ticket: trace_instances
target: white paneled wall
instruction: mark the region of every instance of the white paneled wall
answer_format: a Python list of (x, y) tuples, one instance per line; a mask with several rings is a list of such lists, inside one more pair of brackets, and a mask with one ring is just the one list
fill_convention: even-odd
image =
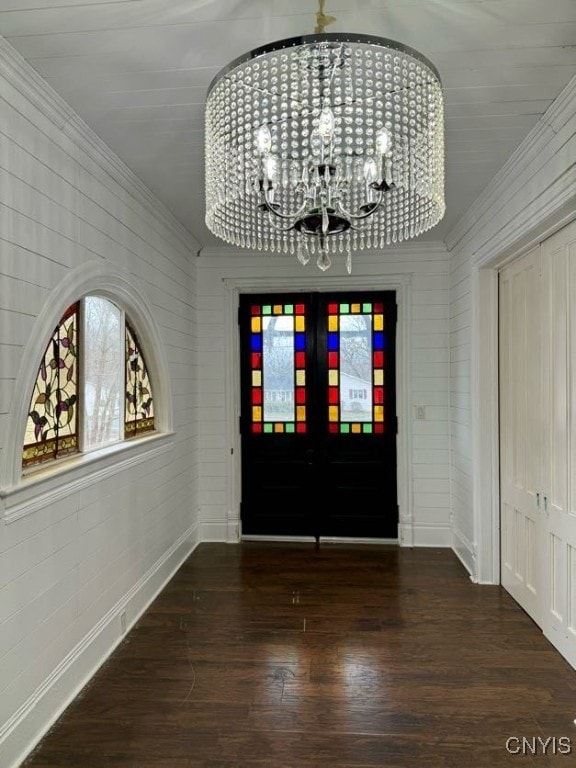
[[(0, 486), (0, 766), (14, 766), (123, 635), (120, 614), (125, 611), (128, 627), (193, 547), (197, 537), (197, 479), (194, 395), (196, 244), (132, 174), (127, 170), (26, 65), (2, 42), (0, 54), (0, 465), (4, 467)], [(23, 381), (21, 364), (39, 313), (57, 295), (62, 279), (95, 263), (127, 276), (144, 298), (165, 350), (171, 391), (160, 393), (171, 400), (175, 434), (116, 468), (108, 468), (98, 480), (88, 465), (72, 483), (62, 476), (57, 491), (29, 491), (12, 519), (8, 454), (19, 448), (9, 441), (17, 391), (31, 388), (34, 381)]]
[(572, 79), (520, 146), (446, 239), (450, 252), (450, 327), (451, 385), (450, 408), (452, 491), (454, 511), (453, 546), (475, 579), (482, 581), (498, 581), (499, 537), (497, 507), (498, 486), (497, 341), (497, 268), (556, 230), (576, 214), (576, 79)]
[[(347, 290), (388, 288), (391, 282), (402, 283), (407, 315), (399, 315), (399, 336), (403, 336), (408, 353), (404, 373), (406, 395), (399, 416), (401, 434), (399, 454), (406, 483), (400, 477), (400, 532), (404, 543), (447, 546), (450, 542), (449, 457), (448, 413), (449, 400), (448, 299), (448, 260), (444, 246), (424, 243), (392, 247), (384, 253), (358, 253), (354, 260), (353, 275), (349, 277), (337, 256), (329, 273), (322, 275), (312, 262), (304, 268), (293, 257), (270, 254), (252, 255), (238, 251), (203, 252), (198, 262), (198, 333), (199, 391), (198, 424), (200, 445), (199, 466), (199, 503), (204, 537), (235, 539), (238, 527), (238, 465), (231, 453), (238, 427), (238, 401), (237, 382), (226, 379), (237, 364), (238, 338), (229, 295), (231, 290)], [(415, 406), (425, 406), (425, 420), (415, 420)]]

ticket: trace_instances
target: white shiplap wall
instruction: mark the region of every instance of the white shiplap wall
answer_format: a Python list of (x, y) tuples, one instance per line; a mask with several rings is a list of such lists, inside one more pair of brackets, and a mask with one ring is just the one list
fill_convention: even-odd
[(84, 481), (67, 489), (63, 478), (57, 497), (28, 493), (16, 519), (8, 522), (10, 495), (0, 500), (0, 765), (9, 768), (16, 763), (122, 637), (120, 613), (125, 610), (128, 627), (192, 548), (197, 539), (196, 510), (197, 473), (194, 398), (196, 243), (139, 182), (5, 43), (0, 44), (0, 465), (6, 467), (0, 482), (6, 490), (10, 427), (17, 391), (34, 383), (20, 379), (20, 366), (38, 315), (66, 276), (94, 262), (126, 275), (147, 299), (148, 308), (165, 348), (172, 391), (164, 393), (172, 402), (174, 436), (120, 472), (110, 471), (96, 481), (87, 466)]
[(447, 238), (450, 251), (450, 307), (451, 399), (450, 406), (452, 493), (454, 511), (453, 546), (475, 579), (482, 581), (498, 580), (497, 446), (494, 437), (497, 433), (497, 307), (496, 268), (540, 241), (576, 215), (576, 81), (574, 77), (501, 170)]
[[(448, 394), (449, 371), (448, 332), (448, 269), (447, 252), (443, 245), (421, 243), (394, 247), (383, 253), (360, 252), (354, 259), (352, 278), (348, 277), (339, 258), (334, 256), (330, 273), (322, 275), (312, 261), (305, 269), (291, 256), (260, 255), (228, 250), (203, 252), (198, 262), (199, 434), (200, 444), (199, 467), (200, 511), (204, 538), (233, 538), (237, 530), (239, 490), (237, 472), (231, 452), (239, 415), (237, 383), (225, 378), (237, 364), (238, 338), (228, 296), (230, 288), (236, 286), (236, 290), (264, 287), (260, 290), (345, 290), (348, 285), (354, 291), (362, 282), (365, 288), (387, 287), (387, 281), (403, 282), (408, 311), (403, 330), (409, 349), (409, 358), (405, 364), (407, 397), (404, 414), (399, 413), (400, 427), (404, 423), (405, 432), (399, 439), (407, 449), (410, 481), (400, 499), (401, 531), (406, 544), (413, 533), (413, 544), (447, 546), (450, 541)], [(415, 421), (415, 405), (425, 406), (427, 419)]]

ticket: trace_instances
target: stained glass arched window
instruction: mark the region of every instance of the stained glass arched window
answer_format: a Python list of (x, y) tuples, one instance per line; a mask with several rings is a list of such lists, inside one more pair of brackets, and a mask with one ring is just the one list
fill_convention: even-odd
[(23, 449), (23, 468), (41, 464), (81, 451), (93, 450), (154, 430), (154, 404), (149, 373), (136, 333), (123, 312), (115, 303), (101, 296), (87, 296), (67, 309), (53, 333), (40, 364), (30, 403)]

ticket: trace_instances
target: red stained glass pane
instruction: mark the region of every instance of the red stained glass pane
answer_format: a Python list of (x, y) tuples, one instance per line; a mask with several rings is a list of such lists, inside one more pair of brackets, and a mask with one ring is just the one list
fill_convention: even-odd
[(306, 359), (305, 352), (296, 352), (295, 355), (295, 367), (298, 369), (304, 369), (306, 364)]
[(298, 387), (296, 390), (296, 403), (299, 404), (305, 404), (306, 402), (306, 391), (304, 387)]
[(296, 304), (294, 310), (296, 315), (304, 315), (305, 313), (305, 305), (303, 304)]
[(329, 305), (328, 303), (328, 314), (338, 314), (339, 309), (338, 308), (338, 304), (334, 303), (330, 303)]
[(335, 423), (331, 423), (328, 425), (329, 433), (336, 433), (336, 435), (339, 431), (339, 425)]
[(338, 387), (329, 387), (328, 397), (330, 405), (331, 404), (339, 404), (339, 391)]
[(328, 367), (332, 369), (334, 369), (338, 368), (339, 360), (338, 361), (339, 356), (337, 352), (329, 352), (328, 355)]
[(384, 433), (385, 429), (384, 428), (384, 424), (382, 423), (375, 423), (374, 426), (374, 432), (377, 433)]
[(259, 315), (261, 309), (259, 305), (253, 305), (251, 308), (251, 314), (254, 315)]
[(258, 405), (262, 403), (262, 390), (259, 388), (254, 388), (252, 391), (252, 404), (257, 405)]
[(297, 423), (296, 425), (296, 429), (297, 433), (306, 433), (306, 424), (304, 423)]
[(253, 423), (252, 426), (252, 432), (255, 433), (261, 433), (262, 431), (262, 424), (260, 423)]
[(384, 404), (384, 388), (382, 387), (375, 387), (374, 390), (373, 394), (374, 398), (374, 403), (379, 405)]
[(373, 354), (373, 362), (374, 368), (383, 368), (384, 366), (384, 352), (380, 351), (375, 351)]
[(261, 368), (262, 358), (262, 354), (260, 353), (252, 353), (251, 357), (251, 361), (252, 369), (259, 369)]
[(374, 314), (383, 314), (384, 310), (384, 308), (383, 303), (381, 303), (376, 302), (373, 306), (373, 310)]

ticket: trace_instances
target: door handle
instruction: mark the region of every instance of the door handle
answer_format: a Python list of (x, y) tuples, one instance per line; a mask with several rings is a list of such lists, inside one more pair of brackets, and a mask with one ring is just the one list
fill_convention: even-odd
[(307, 466), (312, 466), (314, 462), (314, 449), (310, 448), (306, 450)]
[(548, 506), (548, 498), (545, 494), (543, 497), (544, 508), (544, 512), (545, 516), (549, 517)]
[(538, 492), (537, 491), (535, 495), (536, 497), (536, 504), (537, 508), (540, 508), (540, 493)]

